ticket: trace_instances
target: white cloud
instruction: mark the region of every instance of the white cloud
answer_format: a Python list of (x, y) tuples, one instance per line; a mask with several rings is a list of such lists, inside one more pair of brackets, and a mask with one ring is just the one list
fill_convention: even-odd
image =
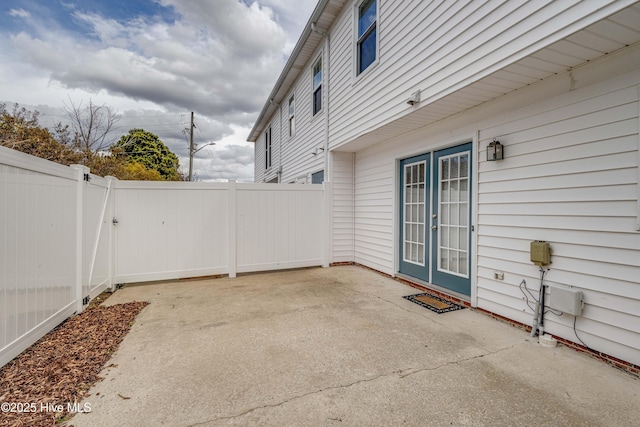
[(12, 9), (10, 10), (9, 11), (9, 15), (15, 17), (25, 18), (29, 18), (31, 16), (29, 12), (23, 9)]
[[(92, 100), (96, 104), (105, 104), (120, 111), (124, 118), (119, 124), (125, 132), (131, 127), (140, 127), (155, 133), (188, 162), (182, 125), (168, 126), (180, 115), (195, 111), (202, 141), (216, 141), (217, 145), (203, 150), (198, 154), (219, 153), (218, 159), (224, 158), (225, 167), (217, 166), (215, 154), (209, 160), (197, 157), (196, 165), (205, 168), (197, 173), (201, 179), (218, 179), (237, 172), (239, 180), (252, 179), (253, 167), (247, 164), (247, 153), (253, 155), (253, 145), (244, 141), (284, 64), (286, 57), (310, 16), (316, 0), (275, 0), (255, 1), (219, 0), (208, 2), (189, 2), (178, 0), (159, 0), (160, 5), (173, 7), (178, 19), (166, 22), (150, 16), (133, 16), (126, 20), (116, 20), (92, 11), (69, 8), (74, 20), (88, 30), (88, 35), (80, 35), (41, 14), (31, 16), (27, 9), (12, 9), (10, 13), (17, 18), (31, 18), (31, 25), (11, 34), (0, 32), (0, 44), (9, 47), (0, 52), (0, 102), (15, 101), (23, 104), (59, 107), (70, 97), (75, 102)], [(167, 125), (163, 126), (150, 120), (155, 115), (158, 120), (167, 120)]]

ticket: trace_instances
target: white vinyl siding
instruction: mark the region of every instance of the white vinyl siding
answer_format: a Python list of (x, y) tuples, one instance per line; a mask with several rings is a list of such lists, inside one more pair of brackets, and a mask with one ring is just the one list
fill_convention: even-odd
[[(596, 94), (585, 90), (582, 98), (567, 96), (567, 103), (481, 131), (481, 146), (486, 146), (490, 136), (502, 135), (501, 139), (507, 143), (506, 159), (501, 162), (485, 162), (480, 154), (478, 265), (478, 306), (527, 324), (531, 323), (531, 315), (523, 306), (522, 295), (517, 285), (523, 277), (531, 289), (539, 286), (538, 272), (529, 261), (528, 243), (532, 240), (549, 240), (553, 251), (551, 269), (546, 277), (546, 283), (577, 287), (584, 293), (585, 309), (576, 324), (578, 335), (587, 345), (636, 364), (640, 363), (640, 316), (637, 307), (640, 302), (640, 236), (636, 230), (638, 147), (638, 93), (636, 85), (625, 87), (613, 83)], [(545, 330), (577, 342), (573, 329), (573, 317), (568, 315), (559, 317), (550, 313), (545, 316)], [(510, 278), (501, 283), (493, 280), (493, 271), (504, 271)]]
[[(396, 160), (458, 143), (479, 132), (479, 142), (475, 156), (478, 170), (476, 240), (472, 253), (477, 265), (477, 276), (472, 276), (472, 286), (477, 286), (477, 306), (528, 325), (532, 322), (532, 315), (518, 286), (523, 278), (536, 296), (539, 283), (539, 270), (529, 260), (529, 243), (533, 240), (547, 240), (553, 249), (551, 269), (545, 279), (548, 285), (572, 286), (584, 292), (585, 309), (576, 322), (578, 336), (591, 348), (640, 365), (640, 233), (636, 230), (638, 194), (639, 118), (640, 104), (638, 97), (640, 48), (629, 48), (628, 52), (613, 56), (473, 109), (433, 125), (356, 153), (355, 238), (355, 261), (389, 274), (394, 274), (392, 247), (397, 246), (393, 203), (397, 178), (394, 172)], [(578, 343), (573, 330), (573, 317), (566, 314), (560, 317), (546, 313), (545, 331)], [(505, 160), (486, 162), (486, 147), (495, 137), (505, 145)], [(494, 280), (494, 272), (504, 272), (504, 280)]]
[(336, 152), (332, 154), (333, 162), (331, 182), (333, 182), (333, 227), (332, 250), (332, 262), (354, 262), (354, 176), (353, 161), (354, 157), (353, 153), (346, 153)]
[[(310, 182), (310, 173), (324, 169), (324, 151), (315, 151), (320, 147), (324, 147), (325, 131), (325, 122), (313, 116), (313, 102), (299, 102), (300, 99), (312, 100), (312, 92), (313, 82), (311, 73), (303, 73), (291, 91), (296, 93), (295, 117), (296, 127), (294, 137), (288, 137), (288, 103), (282, 103), (282, 121), (281, 125), (285, 136), (282, 142), (282, 178), (281, 182), (290, 182), (304, 178)], [(312, 57), (318, 59), (320, 52)], [(311, 69), (313, 63), (310, 63), (307, 69)], [(275, 135), (273, 140), (275, 146), (276, 142)], [(273, 128), (277, 127), (272, 124)]]
[[(334, 24), (331, 34), (331, 113), (330, 142), (332, 147), (337, 147), (380, 126), (409, 113), (405, 100), (415, 90), (421, 90), (421, 104), (432, 102), (535, 52), (540, 48), (561, 39), (577, 29), (597, 20), (597, 16), (606, 16), (608, 9), (618, 9), (631, 2), (542, 1), (528, 2), (490, 0), (486, 1), (424, 2), (380, 1), (378, 18), (381, 28), (379, 35), (379, 60), (374, 73), (367, 73), (366, 79), (353, 79), (353, 20), (357, 9), (345, 8)], [(508, 92), (509, 88), (495, 87), (495, 94), (490, 94), (486, 99)], [(367, 94), (366, 102), (358, 102), (358, 108), (354, 108), (354, 100), (360, 99), (363, 93)], [(567, 68), (558, 63), (558, 73)]]
[(394, 187), (396, 182), (393, 157), (389, 157), (389, 147), (375, 147), (371, 149), (356, 153), (355, 196), (355, 222), (354, 235), (355, 261), (362, 264), (387, 274), (394, 274), (394, 244), (393, 233), (395, 216), (393, 210)]

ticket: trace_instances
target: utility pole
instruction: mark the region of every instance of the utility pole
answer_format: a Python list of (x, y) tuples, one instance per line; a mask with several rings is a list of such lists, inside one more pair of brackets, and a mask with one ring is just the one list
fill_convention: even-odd
[(193, 142), (193, 130), (195, 126), (194, 123), (194, 114), (195, 113), (191, 112), (190, 131), (190, 136), (189, 157), (189, 182), (192, 182), (193, 164), (194, 147)]

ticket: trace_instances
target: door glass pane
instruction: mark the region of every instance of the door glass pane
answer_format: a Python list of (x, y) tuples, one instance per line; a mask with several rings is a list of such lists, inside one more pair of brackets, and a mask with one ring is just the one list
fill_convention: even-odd
[(450, 223), (449, 220), (449, 205), (444, 205), (444, 203), (441, 207), (440, 224), (445, 225)]
[(461, 231), (459, 234), (459, 241), (458, 248), (462, 250), (467, 251), (468, 249), (468, 236), (466, 232), (462, 233)]
[(449, 183), (445, 181), (443, 181), (441, 185), (442, 185), (441, 195), (440, 196), (441, 202), (448, 202), (449, 200)]
[(444, 247), (448, 247), (449, 245), (449, 227), (441, 227), (440, 237), (441, 236), (440, 246)]
[(469, 217), (469, 152), (452, 155), (439, 159), (440, 175), (440, 196), (438, 210), (440, 214), (439, 223), (440, 229), (438, 247), (440, 252), (439, 259), (439, 269), (458, 275), (467, 275)]
[(452, 248), (458, 248), (458, 228), (456, 227), (450, 227), (450, 234), (449, 247)]
[(460, 203), (459, 206), (459, 224), (463, 225), (467, 225), (468, 223), (468, 204), (466, 203)]
[(425, 259), (425, 206), (426, 161), (421, 162), (405, 165), (404, 178), (405, 176), (404, 191), (405, 196), (403, 208), (405, 212), (404, 217), (404, 248), (403, 261), (424, 265)]
[(443, 159), (441, 162), (441, 166), (440, 166), (442, 178), (442, 180), (448, 180), (449, 178), (449, 160), (447, 159)]
[(465, 178), (469, 176), (469, 158), (468, 154), (465, 154), (460, 156), (460, 176), (461, 178)]
[(452, 202), (456, 202), (459, 201), (459, 181), (457, 180), (452, 180), (450, 183), (450, 196), (449, 200)]
[(468, 273), (468, 259), (467, 252), (462, 252), (461, 250), (460, 255), (460, 257), (458, 263), (458, 271), (460, 274), (467, 275)]
[(449, 253), (447, 249), (441, 249), (440, 262), (440, 268), (444, 270), (449, 270), (449, 262), (448, 264), (449, 258)]
[(461, 179), (460, 182), (460, 201), (468, 201), (468, 179)]
[(451, 173), (450, 175), (452, 179), (454, 178), (458, 178), (459, 176), (459, 159), (456, 155), (456, 157), (452, 157), (450, 160), (450, 167)]

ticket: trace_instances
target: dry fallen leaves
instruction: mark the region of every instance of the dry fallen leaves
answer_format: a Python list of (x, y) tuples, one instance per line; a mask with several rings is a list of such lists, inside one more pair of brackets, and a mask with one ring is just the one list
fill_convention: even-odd
[[(81, 314), (68, 319), (16, 358), (0, 369), (0, 403), (21, 404), (22, 410), (26, 407), (35, 411), (17, 413), (3, 411), (0, 415), (0, 426), (53, 426), (64, 421), (71, 415), (67, 411), (67, 404), (80, 403), (91, 386), (101, 379), (99, 373), (111, 357), (131, 327), (136, 316), (148, 303), (143, 301), (110, 306), (90, 305), (88, 309)], [(50, 410), (61, 406), (63, 411)]]

